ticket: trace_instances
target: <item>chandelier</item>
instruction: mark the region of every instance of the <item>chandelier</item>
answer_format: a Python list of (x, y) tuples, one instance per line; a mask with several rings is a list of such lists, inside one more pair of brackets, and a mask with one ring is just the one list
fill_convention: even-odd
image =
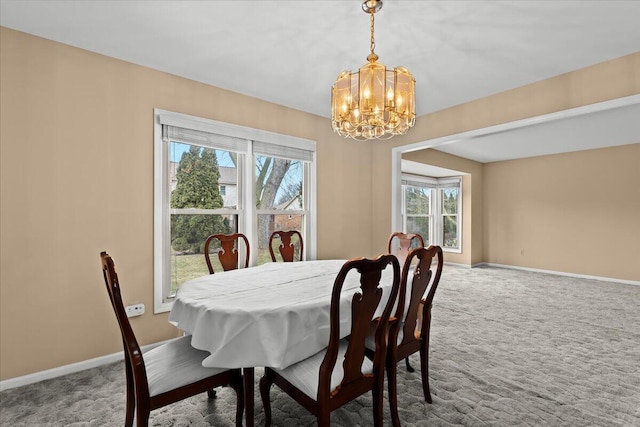
[(375, 46), (374, 31), (374, 14), (382, 8), (382, 0), (365, 0), (362, 5), (362, 10), (370, 15), (370, 53), (367, 58), (368, 62), (355, 72), (345, 71), (340, 74), (332, 87), (332, 129), (340, 135), (358, 140), (381, 139), (388, 139), (396, 135), (404, 135), (415, 123), (415, 80), (410, 72), (404, 67), (389, 69), (377, 62), (378, 58), (374, 51)]

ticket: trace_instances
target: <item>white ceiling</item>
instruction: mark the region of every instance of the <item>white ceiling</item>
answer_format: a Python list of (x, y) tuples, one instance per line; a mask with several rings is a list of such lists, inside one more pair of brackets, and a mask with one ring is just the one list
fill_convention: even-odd
[[(233, 1), (120, 1), (0, 0), (0, 25), (297, 109), (326, 117), (330, 115), (330, 88), (340, 71), (356, 69), (365, 63), (369, 48), (369, 18), (361, 9), (361, 0)], [(382, 11), (376, 14), (376, 52), (387, 67), (405, 65), (416, 77), (416, 100), (418, 116), (632, 53), (640, 51), (640, 1), (485, 1), (416, 1), (386, 0)], [(523, 155), (511, 144), (508, 148), (516, 158)], [(478, 155), (462, 150), (455, 153), (470, 158)], [(452, 151), (455, 144), (447, 144)]]
[(453, 135), (428, 141), (416, 145), (431, 148), (484, 163), (521, 158), (640, 143), (640, 94), (627, 97), (508, 123), (473, 131), (460, 135)]

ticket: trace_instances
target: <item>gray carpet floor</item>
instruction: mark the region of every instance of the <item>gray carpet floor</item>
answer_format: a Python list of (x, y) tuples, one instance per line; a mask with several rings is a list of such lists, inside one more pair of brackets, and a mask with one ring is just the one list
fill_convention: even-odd
[[(424, 403), (419, 372), (407, 373), (402, 362), (398, 366), (399, 412), (404, 426), (640, 426), (640, 286), (621, 284), (488, 267), (468, 269), (446, 265), (434, 303), (430, 357), (433, 404)], [(6, 426), (123, 426), (125, 406), (124, 365), (120, 362), (0, 393), (0, 425)], [(235, 395), (230, 389), (218, 389), (218, 398), (210, 400), (203, 394), (153, 412), (149, 423), (154, 426), (233, 426)], [(315, 418), (274, 386), (271, 390), (274, 426), (315, 426)], [(332, 426), (372, 426), (371, 398), (368, 394), (332, 413)], [(256, 426), (264, 423), (262, 405), (256, 388)], [(385, 390), (385, 424), (391, 425)], [(414, 366), (419, 368), (419, 359), (415, 354), (411, 359)]]

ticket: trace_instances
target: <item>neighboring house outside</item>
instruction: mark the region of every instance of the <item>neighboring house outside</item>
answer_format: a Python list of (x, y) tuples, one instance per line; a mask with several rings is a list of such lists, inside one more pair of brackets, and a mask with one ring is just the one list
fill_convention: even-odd
[(219, 182), (219, 190), (223, 200), (223, 206), (226, 207), (233, 208), (237, 207), (238, 200), (237, 179), (237, 168), (221, 166), (219, 168), (220, 175)]
[(302, 202), (301, 195), (297, 195), (291, 199), (276, 206), (276, 209), (284, 211), (282, 215), (274, 215), (273, 230), (269, 230), (272, 232), (275, 230), (295, 230), (302, 231), (302, 216), (294, 214), (287, 214), (287, 210), (293, 211), (302, 210)]
[[(219, 169), (220, 177), (218, 182), (220, 195), (222, 196), (223, 202), (223, 207), (235, 208), (237, 204), (238, 193), (237, 188), (237, 168), (220, 166)], [(171, 191), (175, 190), (177, 183), (177, 169), (180, 162), (169, 162), (169, 172), (171, 187)]]

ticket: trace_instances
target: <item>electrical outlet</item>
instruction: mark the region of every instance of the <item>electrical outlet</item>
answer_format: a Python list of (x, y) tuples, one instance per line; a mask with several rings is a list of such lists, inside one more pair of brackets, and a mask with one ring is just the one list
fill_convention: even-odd
[(139, 316), (145, 313), (145, 308), (144, 304), (133, 304), (135, 305), (130, 305), (125, 307), (125, 312), (126, 310), (127, 317), (132, 317)]

